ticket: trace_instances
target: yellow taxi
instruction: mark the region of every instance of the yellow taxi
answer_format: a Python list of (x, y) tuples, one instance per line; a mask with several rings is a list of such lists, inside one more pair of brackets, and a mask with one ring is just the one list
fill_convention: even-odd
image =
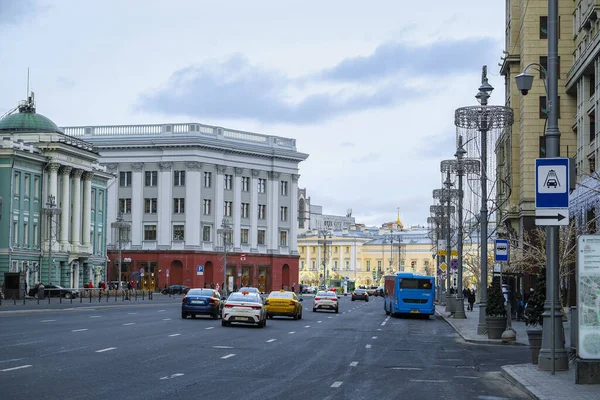
[(296, 320), (302, 318), (302, 312), (303, 308), (301, 303), (303, 299), (296, 296), (295, 292), (281, 290), (271, 292), (265, 302), (265, 306), (267, 313), (267, 317), (271, 319), (274, 316), (289, 316)]

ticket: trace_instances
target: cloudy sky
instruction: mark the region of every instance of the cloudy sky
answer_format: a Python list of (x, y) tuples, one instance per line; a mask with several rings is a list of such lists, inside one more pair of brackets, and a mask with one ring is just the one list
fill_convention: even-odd
[(350, 208), (358, 221), (374, 226), (395, 219), (398, 206), (404, 225), (426, 225), (433, 189), (441, 187), (440, 160), (452, 158), (455, 151), (454, 109), (474, 104), (483, 64), (488, 65), (490, 83), (496, 88), (489, 103), (504, 104), (504, 81), (497, 71), (504, 46), (504, 1), (458, 0), (432, 0), (427, 2), (343, 0), (314, 1), (278, 0), (229, 1), (181, 0), (0, 0), (0, 66), (0, 115), (15, 107), (18, 101), (25, 98), (27, 69), (31, 68), (31, 89), (36, 92), (37, 110), (61, 126), (197, 122), (297, 139), (297, 150), (311, 155), (300, 166), (300, 187), (306, 187), (313, 203), (322, 205), (325, 213), (343, 214)]

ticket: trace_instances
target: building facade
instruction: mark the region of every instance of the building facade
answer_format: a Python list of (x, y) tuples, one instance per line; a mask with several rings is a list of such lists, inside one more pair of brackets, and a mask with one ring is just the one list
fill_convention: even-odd
[(345, 229), (349, 229), (355, 225), (355, 219), (352, 215), (352, 210), (348, 209), (345, 216), (337, 215), (323, 214), (323, 207), (319, 205), (313, 205), (309, 196), (307, 196), (307, 190), (304, 188), (298, 190), (298, 221), (299, 233), (303, 233), (310, 230), (319, 229), (341, 230)]
[[(309, 156), (297, 151), (294, 139), (259, 134), (194, 123), (153, 125), (64, 127), (65, 134), (91, 142), (100, 153), (102, 162), (117, 179), (108, 189), (108, 221), (116, 221), (120, 215), (130, 226), (130, 236), (121, 246), (121, 280), (139, 282), (140, 286), (151, 289), (172, 284), (183, 284), (194, 288), (231, 282), (237, 285), (257, 286), (263, 291), (290, 287), (298, 282), (297, 221), (298, 164)], [(118, 280), (118, 239), (114, 230), (109, 238), (110, 280)]]
[(106, 194), (110, 176), (98, 162), (99, 156), (89, 143), (66, 136), (51, 120), (36, 112), (33, 94), (28, 100), (21, 103), (15, 111), (0, 120), (0, 133), (3, 137), (0, 149), (0, 181), (7, 183), (0, 186), (0, 195), (2, 202), (0, 221), (0, 282), (4, 281), (4, 273), (23, 273), (27, 287), (32, 287), (38, 282), (50, 283), (77, 288), (90, 281), (95, 284), (104, 279), (106, 268)]

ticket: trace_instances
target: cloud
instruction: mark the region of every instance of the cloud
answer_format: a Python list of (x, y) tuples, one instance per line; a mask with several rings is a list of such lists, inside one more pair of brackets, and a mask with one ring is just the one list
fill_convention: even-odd
[(369, 153), (360, 157), (352, 159), (353, 164), (354, 163), (371, 163), (375, 162), (380, 159), (381, 154), (379, 153)]
[(37, 7), (37, 1), (33, 0), (0, 0), (0, 25), (9, 24), (18, 24), (28, 16), (36, 11)]

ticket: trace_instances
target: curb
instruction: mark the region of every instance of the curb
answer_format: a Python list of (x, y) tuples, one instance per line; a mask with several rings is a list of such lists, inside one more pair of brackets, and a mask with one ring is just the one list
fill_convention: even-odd
[(466, 342), (476, 344), (496, 345), (509, 346), (527, 346), (527, 344), (517, 342), (513, 343), (506, 343), (499, 339), (474, 339), (466, 337), (462, 334), (452, 322), (439, 312), (436, 310), (436, 314), (449, 324), (460, 337)]
[(522, 383), (518, 380), (514, 378), (510, 372), (507, 369), (508, 366), (502, 366), (501, 368), (501, 372), (502, 376), (515, 386), (517, 387), (526, 393), (532, 398), (530, 399), (535, 399), (537, 400), (542, 399), (535, 394), (532, 389)]

